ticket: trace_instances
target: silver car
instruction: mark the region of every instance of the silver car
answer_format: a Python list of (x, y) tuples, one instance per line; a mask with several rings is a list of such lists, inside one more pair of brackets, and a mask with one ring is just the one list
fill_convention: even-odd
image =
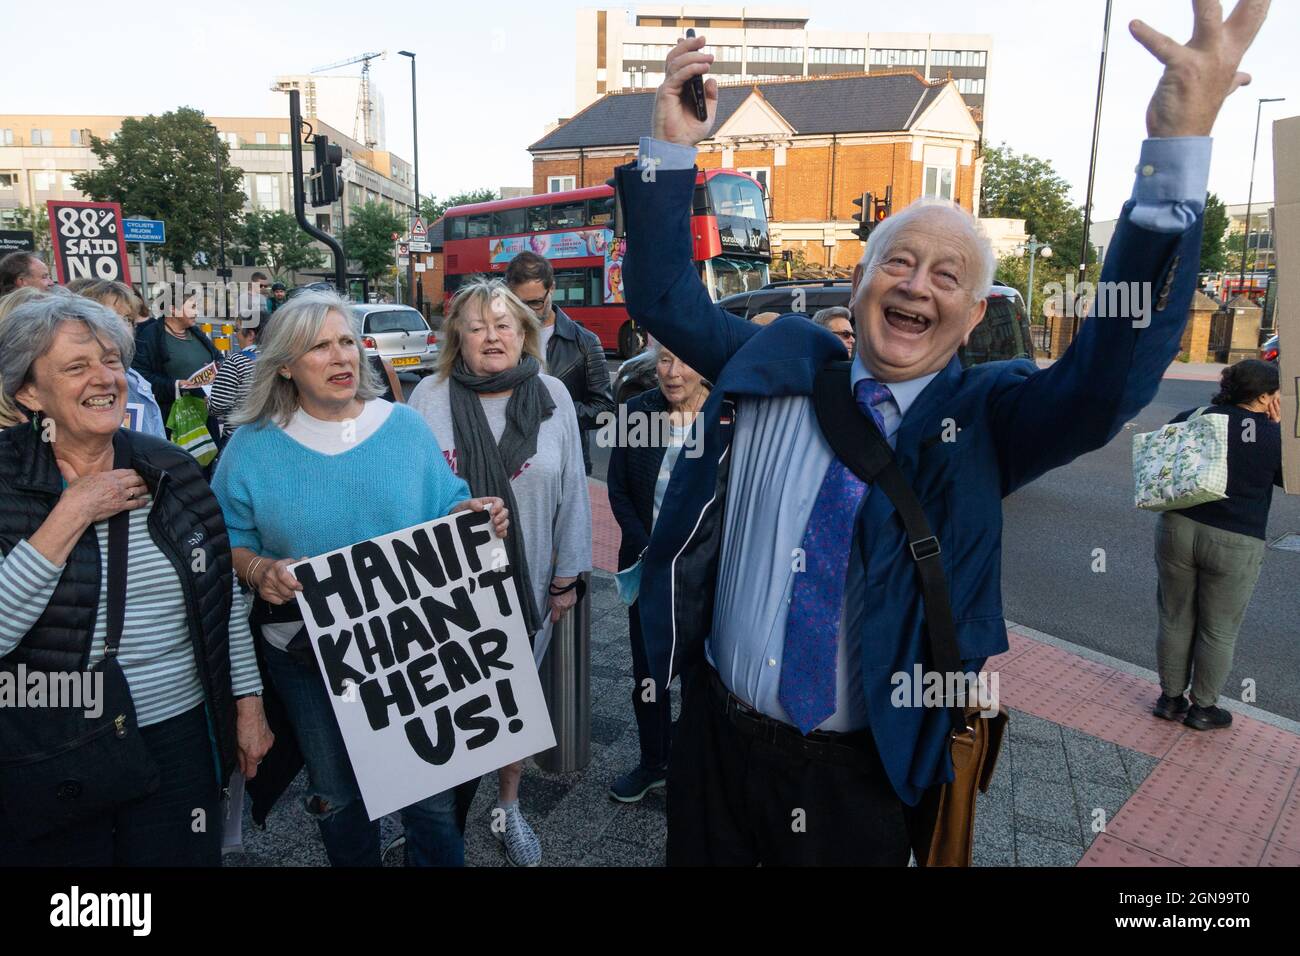
[(369, 356), (379, 355), (397, 371), (409, 371), (427, 374), (435, 369), (439, 349), (435, 335), (421, 314), (410, 306), (389, 304), (359, 304), (351, 307), (360, 324), (365, 354)]

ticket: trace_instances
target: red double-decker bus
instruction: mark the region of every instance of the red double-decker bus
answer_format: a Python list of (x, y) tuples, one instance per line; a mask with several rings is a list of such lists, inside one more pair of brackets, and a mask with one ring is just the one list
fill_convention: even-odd
[[(549, 260), (555, 272), (554, 304), (599, 336), (602, 346), (627, 358), (641, 349), (642, 338), (623, 305), (622, 262), (626, 240), (613, 237), (613, 187), (603, 185), (574, 190), (454, 207), (445, 213), (444, 242), (445, 290), (449, 297), (467, 279), (503, 273), (513, 256), (530, 250)], [(736, 292), (761, 288), (769, 279), (770, 246), (762, 186), (748, 175), (731, 170), (702, 170), (698, 175), (691, 219), (694, 253), (701, 279), (714, 300)]]

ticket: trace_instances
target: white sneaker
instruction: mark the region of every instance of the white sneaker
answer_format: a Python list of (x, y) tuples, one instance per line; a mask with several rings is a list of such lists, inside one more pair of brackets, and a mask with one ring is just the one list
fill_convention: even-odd
[(542, 857), (542, 851), (539, 839), (525, 819), (516, 805), (505, 811), (504, 828), (496, 824), (498, 808), (494, 808), (492, 831), (498, 841), (502, 843), (510, 863), (515, 866), (534, 867), (539, 865)]

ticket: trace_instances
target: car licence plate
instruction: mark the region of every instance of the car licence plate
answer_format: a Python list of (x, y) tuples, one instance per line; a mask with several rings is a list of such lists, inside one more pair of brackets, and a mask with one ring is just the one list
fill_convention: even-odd
[(420, 361), (418, 357), (394, 358), (391, 363), (394, 367), (402, 367), (418, 365)]

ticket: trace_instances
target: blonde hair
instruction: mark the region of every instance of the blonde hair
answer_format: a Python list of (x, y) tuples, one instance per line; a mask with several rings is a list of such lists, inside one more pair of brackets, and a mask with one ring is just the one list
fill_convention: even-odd
[(522, 355), (526, 354), (537, 358), (545, 371), (545, 363), (540, 344), (540, 323), (534, 312), (527, 306), (500, 280), (476, 280), (461, 287), (451, 301), (442, 328), (442, 341), (438, 362), (438, 376), (443, 379), (449, 377), (457, 361), (461, 357), (462, 343), (466, 326), (481, 315), (484, 308), (493, 309), (498, 303), (514, 319), (523, 335)]
[[(28, 286), (18, 288), (0, 298), (0, 325), (4, 322), (16, 308), (48, 294), (43, 290)], [(0, 429), (28, 421), (26, 416), (8, 399), (3, 390), (3, 381), (0, 379)]]
[(70, 292), (91, 299), (116, 311), (117, 305), (125, 305), (130, 313), (130, 319), (123, 319), (134, 325), (142, 301), (129, 286), (119, 281), (99, 279), (81, 278), (66, 284), (65, 289)]
[(299, 294), (278, 308), (261, 338), (253, 379), (248, 396), (227, 419), (233, 425), (273, 423), (285, 428), (301, 404), (296, 382), (280, 375), (278, 370), (304, 356), (316, 342), (329, 313), (338, 312), (347, 320), (353, 331), (359, 360), (359, 372), (356, 398), (364, 402), (378, 397), (382, 392), (376, 373), (364, 351), (359, 324), (350, 303), (333, 292), (315, 291)]

